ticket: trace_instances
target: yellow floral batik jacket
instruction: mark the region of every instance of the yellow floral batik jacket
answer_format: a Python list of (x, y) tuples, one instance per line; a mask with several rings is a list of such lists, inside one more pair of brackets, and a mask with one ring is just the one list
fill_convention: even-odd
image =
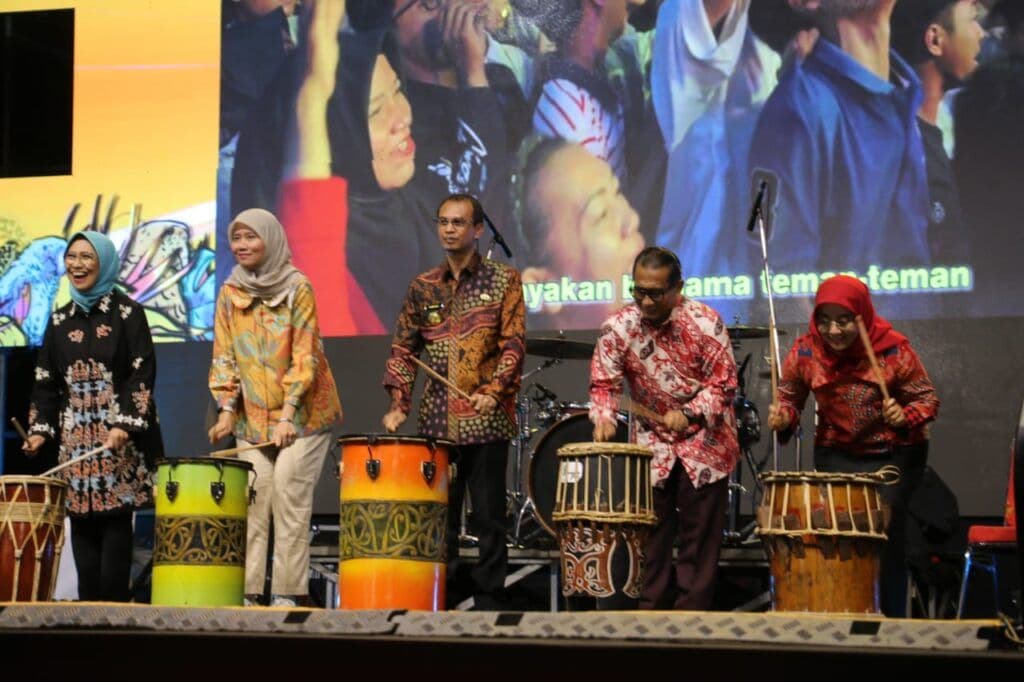
[(296, 406), (294, 422), (298, 437), (311, 435), (329, 427), (341, 417), (341, 407), (336, 386), (324, 353), (318, 327), (314, 294), (308, 280), (303, 280), (290, 299), (272, 308), (259, 299), (229, 284), (222, 286), (217, 302), (213, 356), (209, 377), (209, 387), (219, 409), (236, 412), (234, 435), (250, 443), (270, 440), (285, 403)]

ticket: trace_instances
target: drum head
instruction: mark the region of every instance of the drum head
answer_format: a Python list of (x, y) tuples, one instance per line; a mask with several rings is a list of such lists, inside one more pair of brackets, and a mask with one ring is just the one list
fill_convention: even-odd
[(419, 436), (386, 434), (347, 434), (340, 436), (337, 440), (337, 444), (342, 447), (359, 445), (363, 446), (370, 445), (403, 444), (401, 443), (424, 445), (428, 447), (436, 447), (453, 448), (457, 443), (446, 439)]
[[(548, 429), (539, 440), (530, 457), (527, 486), (529, 496), (535, 508), (537, 519), (549, 534), (556, 537), (552, 517), (555, 505), (559, 466), (557, 450), (568, 443), (593, 442), (593, 425), (590, 421), (586, 412), (567, 416)], [(621, 443), (628, 442), (628, 424), (624, 415), (619, 415), (618, 426), (614, 440)]]

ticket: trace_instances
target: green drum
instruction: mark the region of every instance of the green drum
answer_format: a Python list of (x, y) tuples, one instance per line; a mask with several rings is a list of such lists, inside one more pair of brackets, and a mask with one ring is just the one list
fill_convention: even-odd
[(200, 606), (242, 606), (244, 597), (245, 562), (250, 463), (241, 461), (207, 458), (175, 458), (158, 461), (155, 496), (155, 536), (153, 560), (151, 603), (155, 605)]

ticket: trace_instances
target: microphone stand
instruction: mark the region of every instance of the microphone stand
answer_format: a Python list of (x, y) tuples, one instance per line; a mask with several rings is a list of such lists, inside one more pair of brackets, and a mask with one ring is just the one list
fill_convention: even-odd
[(483, 213), (484, 222), (487, 224), (492, 234), (491, 244), (486, 254), (486, 259), (491, 260), (495, 244), (500, 245), (506, 257), (511, 260), (513, 255), (509, 247), (499, 231), (486, 213)]
[[(752, 231), (756, 225), (759, 232), (762, 256), (762, 266), (769, 309), (772, 356), (771, 361), (771, 370), (778, 377), (781, 367), (776, 317), (774, 306), (771, 275), (767, 249), (767, 238), (763, 211), (762, 207), (767, 189), (767, 182), (762, 179), (747, 230)], [(772, 450), (773, 470), (779, 470), (778, 434), (772, 428)], [(799, 462), (796, 467), (799, 471)]]

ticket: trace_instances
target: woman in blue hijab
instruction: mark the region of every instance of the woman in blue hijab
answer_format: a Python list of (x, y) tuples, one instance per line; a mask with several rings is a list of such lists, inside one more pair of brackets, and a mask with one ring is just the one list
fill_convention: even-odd
[(102, 446), (104, 451), (62, 470), (59, 474), (68, 484), (67, 510), (71, 520), (71, 541), (78, 577), (79, 600), (86, 601), (128, 601), (133, 538), (132, 517), (135, 509), (152, 505), (152, 463), (164, 453), (152, 394), (156, 371), (154, 348), (144, 309), (116, 287), (120, 266), (117, 249), (106, 235), (88, 230), (72, 235), (64, 255), (65, 270), (70, 283), (72, 300), (52, 313), (38, 356), (29, 415), (29, 435), (22, 447), (29, 456), (46, 451), (49, 444), (57, 445), (57, 461), (62, 463)]

